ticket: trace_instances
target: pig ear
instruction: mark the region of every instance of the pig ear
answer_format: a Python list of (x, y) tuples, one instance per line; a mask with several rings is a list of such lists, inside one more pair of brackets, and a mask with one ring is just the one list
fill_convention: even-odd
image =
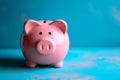
[(58, 28), (64, 33), (67, 31), (67, 23), (63, 20), (59, 19), (59, 20), (54, 21), (51, 23), (49, 24), (55, 26)]
[(34, 20), (27, 20), (24, 24), (24, 30), (27, 35), (35, 26), (39, 26), (40, 24), (40, 23)]

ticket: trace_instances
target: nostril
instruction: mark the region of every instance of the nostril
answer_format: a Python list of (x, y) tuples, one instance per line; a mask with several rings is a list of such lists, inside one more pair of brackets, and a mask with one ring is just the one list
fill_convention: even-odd
[(45, 46), (41, 45), (43, 51), (44, 48), (44, 47)]
[(49, 47), (48, 45), (49, 49), (51, 48), (50, 44)]

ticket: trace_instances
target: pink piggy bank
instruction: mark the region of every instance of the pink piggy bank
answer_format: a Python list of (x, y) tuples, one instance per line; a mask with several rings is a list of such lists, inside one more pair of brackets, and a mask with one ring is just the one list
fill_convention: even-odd
[(69, 39), (67, 31), (67, 25), (65, 21), (64, 20), (48, 21), (42, 21), (44, 20), (38, 21), (33, 20), (29, 20), (25, 22), (24, 27), (24, 31), (22, 35), (21, 42), (21, 46), (23, 54), (26, 60), (26, 66), (31, 67), (36, 67), (36, 65), (51, 65), (55, 67), (59, 67), (63, 66), (63, 61), (68, 51), (69, 47)]

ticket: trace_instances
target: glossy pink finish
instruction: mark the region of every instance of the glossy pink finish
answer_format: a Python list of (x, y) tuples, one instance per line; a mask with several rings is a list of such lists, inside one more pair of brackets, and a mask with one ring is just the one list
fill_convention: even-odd
[(67, 25), (65, 21), (64, 20), (48, 21), (41, 21), (29, 20), (25, 22), (24, 27), (24, 31), (22, 35), (21, 42), (21, 46), (23, 53), (24, 56), (26, 60), (26, 65), (29, 67), (34, 67), (39, 64), (40, 65), (51, 65), (55, 67), (61, 67), (63, 64), (63, 60), (65, 57), (68, 51), (69, 47), (69, 39), (67, 31)]

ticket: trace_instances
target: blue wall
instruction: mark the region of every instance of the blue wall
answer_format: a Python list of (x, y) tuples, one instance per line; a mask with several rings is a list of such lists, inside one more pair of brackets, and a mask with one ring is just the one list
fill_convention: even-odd
[(23, 29), (23, 25), (24, 21), (31, 18), (33, 19), (40, 20), (44, 19), (53, 20), (61, 18), (62, 19), (66, 20), (68, 24), (68, 30), (70, 38), (71, 43), (71, 47), (116, 47), (120, 46), (120, 0), (0, 0), (0, 48), (19, 48), (20, 46), (19, 41), (20, 43), (20, 36)]

